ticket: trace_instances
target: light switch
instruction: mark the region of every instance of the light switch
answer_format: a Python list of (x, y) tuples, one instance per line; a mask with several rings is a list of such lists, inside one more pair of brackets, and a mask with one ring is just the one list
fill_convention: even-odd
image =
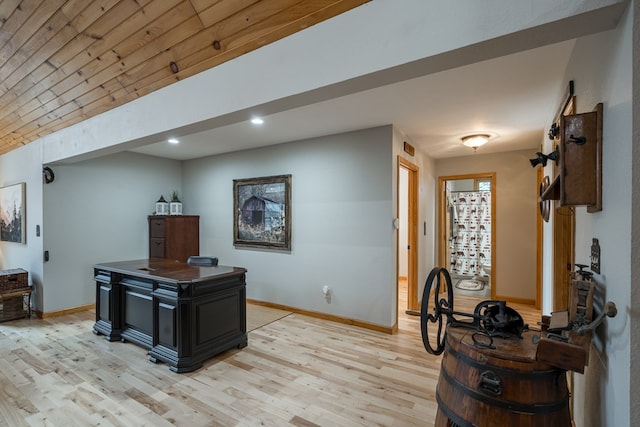
[(591, 258), (590, 269), (595, 273), (600, 275), (600, 248), (598, 239), (592, 237), (591, 254)]

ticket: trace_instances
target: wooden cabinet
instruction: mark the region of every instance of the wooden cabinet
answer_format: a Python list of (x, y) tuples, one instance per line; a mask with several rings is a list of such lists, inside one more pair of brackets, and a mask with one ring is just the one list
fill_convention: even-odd
[(185, 262), (189, 256), (199, 255), (199, 216), (191, 215), (183, 215), (165, 216), (148, 216), (149, 230), (149, 257), (166, 258)]
[(587, 206), (587, 212), (596, 212), (602, 210), (602, 126), (603, 104), (599, 103), (592, 112), (565, 116), (561, 117), (560, 166), (560, 206)]
[(602, 130), (603, 104), (599, 102), (593, 112), (561, 116), (559, 130), (559, 143), (556, 147), (559, 161), (559, 167), (555, 169), (555, 176), (553, 181), (542, 193), (540, 197), (541, 201), (550, 200), (558, 200), (558, 207), (571, 206), (586, 206), (588, 212), (597, 212), (602, 210)]

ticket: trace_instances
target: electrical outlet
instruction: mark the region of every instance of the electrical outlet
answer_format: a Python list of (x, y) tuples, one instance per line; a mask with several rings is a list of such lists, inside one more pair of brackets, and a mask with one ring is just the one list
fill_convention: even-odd
[(331, 302), (332, 292), (331, 294), (331, 289), (329, 286), (325, 285), (322, 287), (322, 291), (324, 295), (326, 302), (330, 304)]

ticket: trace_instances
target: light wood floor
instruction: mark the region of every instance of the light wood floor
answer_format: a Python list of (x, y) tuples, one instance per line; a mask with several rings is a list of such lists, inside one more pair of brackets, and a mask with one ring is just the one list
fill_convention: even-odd
[(247, 304), (246, 321), (246, 326), (248, 333), (258, 328), (263, 327), (273, 322), (281, 319), (293, 313), (292, 312), (255, 304)]
[(131, 343), (110, 342), (93, 334), (94, 312), (88, 312), (43, 319), (29, 319), (0, 323), (0, 426), (241, 426), (373, 426), (431, 426), (436, 413), (435, 392), (438, 379), (440, 358), (429, 355), (424, 349), (420, 336), (419, 318), (400, 314), (398, 334), (391, 335), (292, 313), (250, 332), (248, 348), (227, 352), (207, 362), (203, 368), (193, 373), (177, 374), (170, 372), (167, 365), (148, 363), (145, 350)]

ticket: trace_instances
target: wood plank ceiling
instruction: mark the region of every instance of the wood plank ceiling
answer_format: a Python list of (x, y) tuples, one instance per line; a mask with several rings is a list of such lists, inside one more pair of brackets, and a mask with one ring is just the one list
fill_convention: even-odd
[(0, 155), (48, 134), (74, 124), (246, 53), (365, 3), (369, 0), (66, 0), (0, 0)]

